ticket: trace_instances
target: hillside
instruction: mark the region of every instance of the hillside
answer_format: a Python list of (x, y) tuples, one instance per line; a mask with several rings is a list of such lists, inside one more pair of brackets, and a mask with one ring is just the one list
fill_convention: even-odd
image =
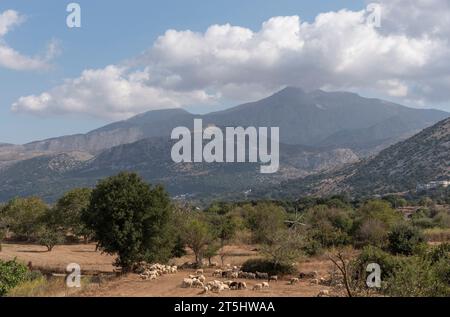
[(174, 141), (163, 138), (149, 138), (129, 144), (120, 145), (104, 151), (94, 157), (85, 152), (74, 152), (40, 156), (19, 162), (5, 169), (0, 171), (0, 201), (5, 201), (17, 195), (27, 196), (32, 195), (38, 195), (49, 201), (54, 201), (66, 190), (72, 187), (83, 186), (94, 186), (99, 179), (116, 174), (122, 171), (133, 171), (137, 172), (150, 182), (164, 184), (172, 195), (183, 195), (203, 197), (211, 194), (220, 195), (243, 195), (244, 191), (267, 184), (277, 185), (283, 181), (334, 168), (349, 163), (357, 161), (358, 157), (350, 149), (322, 149), (318, 150), (301, 146), (281, 144), (280, 148), (281, 162), (280, 171), (273, 175), (264, 175), (260, 173), (260, 163), (220, 163), (209, 164), (205, 163), (185, 164), (174, 163), (171, 159), (171, 147)]
[[(336, 171), (285, 182), (274, 195), (281, 195), (323, 194), (328, 194), (344, 192), (349, 192), (353, 194), (366, 195), (381, 194), (414, 190), (418, 184), (424, 184), (434, 181), (450, 179), (450, 118), (440, 122), (435, 125), (424, 130), (409, 139), (389, 147), (374, 157)], [(269, 191), (265, 190), (266, 196)]]

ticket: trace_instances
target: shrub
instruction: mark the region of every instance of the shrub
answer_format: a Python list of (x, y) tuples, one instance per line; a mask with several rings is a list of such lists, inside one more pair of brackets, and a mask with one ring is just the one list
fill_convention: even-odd
[[(403, 264), (394, 270), (394, 274), (390, 276), (386, 282), (385, 293), (391, 296), (404, 297), (427, 297), (450, 296), (450, 288), (447, 283), (443, 280), (437, 267), (432, 265), (431, 261), (415, 256), (406, 259)], [(446, 268), (448, 274), (448, 262), (447, 264), (447, 268), (444, 267), (444, 275)]]
[(382, 281), (393, 275), (395, 270), (400, 267), (402, 263), (400, 259), (384, 251), (377, 247), (371, 246), (366, 246), (362, 251), (357, 258), (353, 261), (352, 266), (354, 269), (355, 274), (354, 278), (361, 279), (365, 279), (366, 270), (367, 266), (371, 263), (376, 263), (380, 265), (381, 269), (381, 275)]
[(26, 266), (17, 262), (14, 260), (5, 262), (0, 260), (0, 296), (3, 296), (7, 294), (9, 290), (10, 290), (26, 280), (28, 270)]
[(370, 200), (363, 205), (359, 210), (362, 217), (362, 219), (375, 219), (382, 222), (389, 227), (393, 225), (402, 219), (402, 215), (398, 212), (392, 208), (390, 203), (386, 201), (378, 200)]
[(371, 245), (382, 248), (387, 244), (388, 231), (385, 224), (379, 220), (375, 219), (369, 219), (371, 218), (365, 220), (357, 231), (355, 235), (355, 246), (360, 247), (364, 246)]
[(389, 243), (388, 248), (392, 253), (396, 254), (411, 255), (417, 251), (417, 250), (424, 241), (424, 238), (421, 232), (416, 228), (408, 224), (404, 223), (400, 223), (393, 228), (392, 232), (389, 233), (388, 237)]
[(308, 210), (306, 217), (306, 221), (309, 225), (308, 234), (311, 240), (315, 240), (320, 242), (322, 246), (326, 248), (329, 247), (345, 245), (351, 242), (349, 233), (353, 224), (352, 220), (348, 212), (344, 210), (334, 208), (330, 208), (324, 205), (320, 205)]
[(247, 272), (254, 272), (252, 273), (260, 272), (267, 273), (270, 275), (281, 275), (281, 276), (285, 275), (294, 274), (296, 273), (296, 269), (293, 265), (289, 264), (277, 264), (270, 260), (266, 259), (250, 259), (243, 263), (242, 267), (242, 271)]

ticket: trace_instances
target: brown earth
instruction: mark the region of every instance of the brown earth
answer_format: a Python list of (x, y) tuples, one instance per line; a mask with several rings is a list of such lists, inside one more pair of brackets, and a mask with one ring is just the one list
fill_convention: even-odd
[[(225, 291), (219, 294), (210, 293), (207, 295), (201, 294), (202, 290), (198, 289), (182, 289), (181, 284), (183, 279), (196, 272), (192, 269), (184, 269), (175, 274), (161, 276), (156, 280), (150, 281), (142, 280), (137, 274), (131, 274), (106, 280), (100, 283), (93, 283), (81, 291), (71, 295), (102, 297), (114, 296), (135, 297), (180, 297), (203, 296), (238, 297), (309, 297), (316, 296), (322, 290), (327, 289), (333, 291), (329, 287), (321, 285), (312, 285), (310, 279), (305, 279), (294, 285), (288, 285), (289, 275), (277, 282), (271, 282), (269, 289), (258, 291), (251, 291), (252, 286), (262, 281), (258, 280), (236, 280), (246, 282), (248, 289), (240, 291)], [(95, 245), (70, 245), (58, 246), (51, 252), (46, 252), (45, 247), (32, 245), (10, 244), (3, 244), (3, 250), (0, 254), (0, 259), (7, 260), (15, 258), (26, 263), (32, 261), (34, 267), (63, 272), (68, 263), (78, 263), (81, 267), (83, 272), (112, 273), (114, 269), (112, 263), (115, 257), (95, 252)], [(258, 257), (258, 253), (253, 246), (231, 246), (226, 249), (229, 256), (225, 258), (225, 263), (232, 266), (242, 264), (246, 259)], [(306, 272), (317, 271), (321, 277), (326, 277), (332, 266), (330, 262), (324, 258), (311, 258), (299, 262), (298, 267), (299, 271)], [(192, 253), (182, 258), (174, 260), (172, 264), (180, 265), (193, 259)], [(208, 280), (226, 280), (212, 277), (212, 272), (217, 268), (207, 268), (204, 274)], [(220, 262), (219, 259), (212, 259), (216, 262)]]

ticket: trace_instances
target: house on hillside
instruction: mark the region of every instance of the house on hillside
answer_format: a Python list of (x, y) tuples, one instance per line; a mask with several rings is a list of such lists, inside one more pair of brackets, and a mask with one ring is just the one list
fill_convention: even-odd
[(448, 180), (444, 180), (442, 181), (433, 181), (426, 184), (418, 184), (416, 188), (417, 191), (431, 190), (433, 189), (442, 188), (446, 188), (450, 186), (450, 181)]

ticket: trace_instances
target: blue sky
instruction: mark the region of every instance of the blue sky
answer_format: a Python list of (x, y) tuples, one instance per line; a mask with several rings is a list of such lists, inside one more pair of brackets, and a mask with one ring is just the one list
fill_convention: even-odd
[[(51, 110), (40, 113), (29, 111), (26, 103), (21, 109), (26, 111), (12, 112), (11, 107), (20, 97), (41, 94), (63, 84), (65, 79), (78, 77), (85, 69), (102, 69), (109, 65), (117, 65), (138, 56), (152, 47), (158, 36), (163, 35), (168, 29), (187, 30), (203, 33), (213, 24), (223, 25), (228, 23), (258, 32), (263, 22), (278, 16), (299, 16), (301, 20), (312, 23), (319, 13), (334, 11), (344, 8), (354, 12), (366, 9), (366, 2), (357, 0), (325, 1), (276, 0), (216, 1), (183, 0), (149, 1), (138, 0), (118, 1), (94, 0), (79, 0), (82, 10), (82, 29), (70, 29), (65, 25), (66, 13), (66, 5), (71, 1), (53, 0), (1, 0), (0, 5), (0, 13), (13, 9), (26, 19), (7, 33), (2, 40), (10, 47), (24, 55), (31, 57), (44, 54), (49, 43), (57, 43), (60, 53), (49, 62), (50, 68), (35, 70), (16, 70), (0, 66), (0, 142), (23, 143), (38, 139), (76, 133), (83, 133), (116, 119), (115, 118), (87, 113), (55, 110), (58, 105), (52, 105)], [(377, 82), (387, 91), (391, 91), (393, 97), (402, 95), (406, 103), (415, 96), (402, 94), (404, 86), (411, 87), (410, 82), (403, 84), (403, 79), (380, 74)], [(195, 95), (200, 91), (218, 96), (226, 95), (230, 91), (228, 82), (222, 86), (186, 88), (187, 84), (177, 90), (171, 89), (172, 93), (185, 93), (190, 88)], [(190, 109), (205, 111), (230, 105), (241, 100), (234, 94), (228, 94), (233, 97), (217, 97), (213, 108), (196, 107), (196, 99), (190, 95)], [(248, 83), (258, 88), (262, 96), (266, 91), (260, 87), (275, 87), (283, 83), (277, 82), (273, 84)], [(337, 87), (338, 78), (328, 82), (317, 79), (319, 87)], [(366, 86), (357, 87), (349, 81), (345, 86), (363, 92), (367, 91)], [(441, 100), (436, 96), (436, 106), (442, 105)], [(168, 63), (161, 55), (157, 61), (163, 60)], [(57, 100), (56, 93), (49, 93)], [(249, 95), (242, 100), (251, 99)], [(178, 100), (188, 100), (184, 97)], [(351, 77), (346, 74), (346, 79)]]

